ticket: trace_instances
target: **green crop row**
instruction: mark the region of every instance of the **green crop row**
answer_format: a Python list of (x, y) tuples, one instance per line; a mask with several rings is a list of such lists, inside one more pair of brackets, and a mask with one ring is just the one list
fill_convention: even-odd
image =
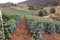
[(43, 31), (42, 30), (46, 31), (45, 32), (50, 34), (56, 32), (60, 32), (60, 21), (56, 21), (55, 19), (55, 21), (47, 19), (41, 19), (35, 18), (37, 17), (33, 15), (24, 11), (23, 12), (19, 10), (17, 10), (10, 8), (2, 8), (3, 16), (3, 20), (5, 32), (5, 37), (7, 38), (11, 37), (11, 35), (14, 30), (14, 28), (15, 30), (18, 24), (19, 26), (19, 24), (26, 15), (27, 22), (29, 26), (30, 30), (30, 31), (33, 35), (33, 38), (36, 40), (40, 40), (40, 37), (42, 37), (38, 35), (42, 35)]

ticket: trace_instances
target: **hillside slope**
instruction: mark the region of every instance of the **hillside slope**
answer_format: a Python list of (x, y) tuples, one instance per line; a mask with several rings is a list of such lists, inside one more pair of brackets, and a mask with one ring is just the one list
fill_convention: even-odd
[(19, 3), (19, 4), (23, 4), (34, 5), (46, 6), (51, 6), (52, 5), (57, 6), (55, 5), (60, 5), (60, 0), (27, 0), (27, 1)]

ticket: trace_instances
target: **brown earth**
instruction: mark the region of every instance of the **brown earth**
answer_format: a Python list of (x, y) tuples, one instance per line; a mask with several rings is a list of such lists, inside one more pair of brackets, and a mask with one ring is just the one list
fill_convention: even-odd
[(60, 21), (60, 17), (51, 17), (51, 19), (55, 20)]
[(26, 18), (24, 18), (17, 28), (16, 28), (12, 34), (12, 37), (9, 39), (7, 40), (30, 40), (32, 36), (33, 35), (29, 32), (29, 28), (27, 27), (29, 27), (27, 23)]
[(60, 40), (60, 34), (58, 33), (56, 33), (52, 35), (44, 33), (43, 36), (43, 40)]

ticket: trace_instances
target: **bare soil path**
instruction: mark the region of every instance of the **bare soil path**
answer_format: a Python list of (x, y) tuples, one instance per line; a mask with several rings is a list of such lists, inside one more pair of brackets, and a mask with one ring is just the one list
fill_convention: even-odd
[(19, 25), (14, 31), (12, 34), (12, 38), (8, 39), (9, 40), (30, 40), (31, 36), (32, 36), (30, 32), (29, 31), (28, 25), (26, 19), (27, 18), (24, 18)]

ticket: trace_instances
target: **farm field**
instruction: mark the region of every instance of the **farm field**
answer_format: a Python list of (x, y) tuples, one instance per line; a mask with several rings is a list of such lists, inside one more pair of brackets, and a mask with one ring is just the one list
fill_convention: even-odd
[[(43, 18), (35, 15), (34, 13), (36, 13), (33, 10), (18, 10), (13, 8), (6, 8), (6, 7), (0, 8), (2, 10), (2, 17), (3, 17), (3, 26), (4, 26), (4, 30), (5, 31), (4, 34), (5, 34), (5, 38), (7, 40), (8, 39), (8, 40), (14, 40), (14, 39), (9, 39), (12, 38), (12, 34), (14, 35), (13, 33), (15, 30), (18, 30), (18, 32), (21, 32), (20, 29), (23, 31), (24, 29), (23, 29), (25, 24), (25, 27), (30, 28), (28, 30), (26, 29), (27, 32), (28, 32), (28, 35), (27, 36), (25, 35), (26, 38), (25, 39), (23, 39), (24, 34), (23, 36), (21, 35), (21, 37), (20, 38), (16, 37), (16, 38), (18, 38), (18, 40), (20, 40), (21, 39), (21, 40), (28, 40), (28, 37), (30, 40), (60, 40), (60, 21), (57, 20), (52, 20), (51, 18)], [(2, 35), (0, 37), (1, 40), (3, 40)], [(0, 31), (0, 34), (2, 34), (2, 31)], [(26, 18), (25, 21), (23, 19)], [(27, 23), (26, 25), (25, 23)], [(18, 26), (19, 24), (20, 26)], [(23, 21), (23, 22), (20, 22)], [(30, 34), (30, 33), (32, 33)], [(30, 35), (32, 35), (30, 36)], [(36, 11), (36, 10), (35, 10)], [(0, 24), (1, 25), (1, 24)], [(27, 25), (28, 25), (28, 26)], [(29, 31), (29, 32), (28, 31)], [(16, 33), (16, 32), (15, 33)], [(22, 32), (23, 33), (23, 32)], [(22, 39), (21, 38), (22, 38)], [(17, 40), (17, 39), (16, 40)]]

